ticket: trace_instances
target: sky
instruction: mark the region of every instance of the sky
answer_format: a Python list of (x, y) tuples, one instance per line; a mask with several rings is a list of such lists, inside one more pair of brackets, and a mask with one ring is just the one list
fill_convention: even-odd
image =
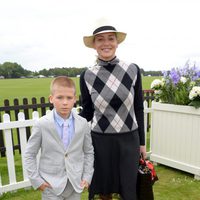
[(200, 1), (196, 0), (102, 0), (35, 0), (0, 0), (0, 64), (7, 62), (15, 62), (19, 64), (24, 68), (28, 70), (35, 71), (57, 67), (88, 67), (94, 64), (96, 57), (96, 50), (85, 47), (83, 43), (83, 36), (92, 34), (97, 19), (104, 17), (112, 21), (118, 31), (126, 32), (127, 36), (125, 41), (119, 45), (116, 53), (117, 57), (125, 61), (136, 63), (141, 68), (147, 71), (167, 70), (176, 67), (184, 66), (188, 60), (200, 66), (200, 30), (199, 26), (200, 12)]

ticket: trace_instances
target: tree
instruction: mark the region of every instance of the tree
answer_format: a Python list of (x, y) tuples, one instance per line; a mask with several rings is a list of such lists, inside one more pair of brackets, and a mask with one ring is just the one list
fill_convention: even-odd
[(6, 62), (1, 65), (0, 66), (0, 75), (4, 76), (6, 78), (20, 78), (22, 76), (27, 76), (32, 72), (27, 70), (26, 70), (22, 68), (22, 66), (16, 63)]

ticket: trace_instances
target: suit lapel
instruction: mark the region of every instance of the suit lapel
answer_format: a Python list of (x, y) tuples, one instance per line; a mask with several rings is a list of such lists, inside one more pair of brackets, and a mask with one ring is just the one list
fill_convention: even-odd
[(47, 114), (46, 117), (49, 129), (49, 133), (52, 135), (62, 148), (64, 148), (64, 147), (63, 143), (58, 134), (56, 128), (54, 118), (53, 110)]
[[(46, 115), (47, 123), (48, 123), (47, 126), (49, 127), (49, 131), (50, 133), (55, 139), (59, 144), (59, 146), (63, 148), (65, 150), (63, 143), (58, 134), (56, 128), (54, 118), (53, 110)], [(80, 126), (81, 120), (78, 119), (78, 116), (76, 112), (72, 110), (72, 114), (74, 118), (74, 135), (71, 141), (66, 150), (67, 152), (71, 145), (72, 146), (74, 145), (72, 144), (78, 140), (80, 140), (81, 136), (82, 135), (79, 135), (83, 133), (81, 129), (82, 129), (82, 128), (81, 124)]]

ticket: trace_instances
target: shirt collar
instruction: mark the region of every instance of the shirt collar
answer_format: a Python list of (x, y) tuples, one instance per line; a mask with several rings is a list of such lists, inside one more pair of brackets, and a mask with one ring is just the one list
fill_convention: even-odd
[(98, 58), (97, 62), (99, 66), (108, 66), (109, 65), (114, 66), (119, 63), (119, 59), (116, 57), (113, 58), (113, 59), (109, 61), (105, 61)]
[(69, 123), (72, 121), (73, 117), (72, 112), (70, 114), (69, 118), (65, 119), (60, 116), (56, 111), (54, 108), (54, 115), (55, 121), (60, 125), (58, 126), (62, 126), (65, 120), (66, 121)]

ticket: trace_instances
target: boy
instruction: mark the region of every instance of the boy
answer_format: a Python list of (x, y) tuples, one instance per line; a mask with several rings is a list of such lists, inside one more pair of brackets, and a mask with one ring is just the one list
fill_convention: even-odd
[[(88, 187), (92, 179), (93, 171), (94, 153), (88, 124), (86, 120), (80, 116), (72, 109), (76, 100), (76, 91), (74, 82), (66, 76), (61, 76), (54, 79), (51, 83), (49, 100), (53, 104), (54, 109), (44, 116), (40, 118), (32, 128), (32, 133), (27, 145), (24, 157), (25, 163), (25, 169), (26, 169), (31, 183), (34, 188), (42, 191), (42, 200), (80, 200), (83, 189)], [(38, 165), (36, 156), (37, 156), (39, 149), (41, 153)]]

